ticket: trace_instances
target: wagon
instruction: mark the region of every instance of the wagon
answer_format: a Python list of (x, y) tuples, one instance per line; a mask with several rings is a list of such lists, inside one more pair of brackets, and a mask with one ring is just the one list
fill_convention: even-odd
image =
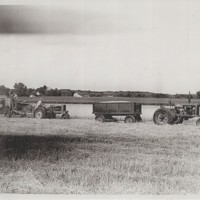
[(125, 116), (124, 122), (127, 123), (132, 123), (142, 121), (141, 115), (142, 113), (141, 111), (142, 107), (141, 103), (129, 101), (105, 101), (107, 102), (103, 102), (95, 103), (93, 105), (93, 113), (95, 116), (95, 120), (98, 121), (102, 122), (109, 121), (114, 121), (116, 120), (112, 117), (115, 116)]

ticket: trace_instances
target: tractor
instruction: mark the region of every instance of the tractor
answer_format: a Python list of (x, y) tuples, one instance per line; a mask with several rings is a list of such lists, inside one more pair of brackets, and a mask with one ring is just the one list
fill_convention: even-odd
[(70, 119), (70, 116), (67, 110), (66, 109), (66, 105), (50, 105), (51, 109), (52, 109), (56, 116), (56, 118), (63, 119)]
[[(182, 105), (177, 105), (168, 107), (164, 107), (162, 106), (154, 112), (153, 119), (154, 123), (158, 125), (173, 124), (178, 124), (183, 123), (184, 120), (187, 120), (191, 118), (200, 117), (200, 104), (184, 104)], [(200, 118), (198, 118), (196, 122), (196, 125), (200, 125)]]
[[(6, 101), (6, 106), (4, 112), (5, 116), (8, 117), (26, 117), (39, 119), (46, 118), (56, 118), (69, 119), (69, 115), (67, 110), (66, 112), (66, 105), (61, 105), (57, 106), (53, 105), (47, 105), (40, 103), (39, 105), (38, 102), (35, 106), (33, 103), (24, 102), (20, 102), (16, 100), (13, 102), (14, 101), (10, 98), (7, 98)], [(59, 110), (57, 109), (60, 108)]]

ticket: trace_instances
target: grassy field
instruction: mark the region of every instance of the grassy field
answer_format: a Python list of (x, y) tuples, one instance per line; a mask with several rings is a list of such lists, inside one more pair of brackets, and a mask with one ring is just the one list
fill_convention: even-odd
[(90, 119), (52, 120), (20, 119), (0, 117), (0, 193), (48, 193), (77, 194), (195, 194), (200, 193), (200, 127), (195, 126), (194, 120), (181, 125), (175, 125), (157, 126), (150, 122), (130, 124), (126, 124), (122, 122), (112, 123), (98, 123)]

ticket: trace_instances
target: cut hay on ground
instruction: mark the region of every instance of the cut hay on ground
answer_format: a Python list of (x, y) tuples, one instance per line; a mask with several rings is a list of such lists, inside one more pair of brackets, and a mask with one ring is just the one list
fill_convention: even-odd
[(60, 120), (47, 120), (3, 118), (0, 118), (0, 131), (1, 135), (0, 140), (0, 193), (53, 193), (76, 194), (195, 194), (200, 193), (200, 127), (195, 126), (193, 121), (180, 125), (176, 125), (156, 126), (151, 122), (131, 124), (119, 123), (97, 123), (92, 120), (82, 119)]

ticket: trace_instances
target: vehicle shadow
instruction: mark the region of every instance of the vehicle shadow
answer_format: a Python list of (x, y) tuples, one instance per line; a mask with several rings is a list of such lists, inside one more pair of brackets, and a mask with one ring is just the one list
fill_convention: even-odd
[(29, 136), (18, 136), (8, 135), (6, 136), (0, 136), (0, 159), (15, 159), (13, 160), (22, 159), (32, 160), (37, 159), (46, 159), (51, 158), (51, 160), (58, 160), (59, 158), (63, 158), (71, 155), (73, 151), (79, 143), (87, 143), (94, 142), (89, 138), (78, 136), (37, 136), (33, 135)]

